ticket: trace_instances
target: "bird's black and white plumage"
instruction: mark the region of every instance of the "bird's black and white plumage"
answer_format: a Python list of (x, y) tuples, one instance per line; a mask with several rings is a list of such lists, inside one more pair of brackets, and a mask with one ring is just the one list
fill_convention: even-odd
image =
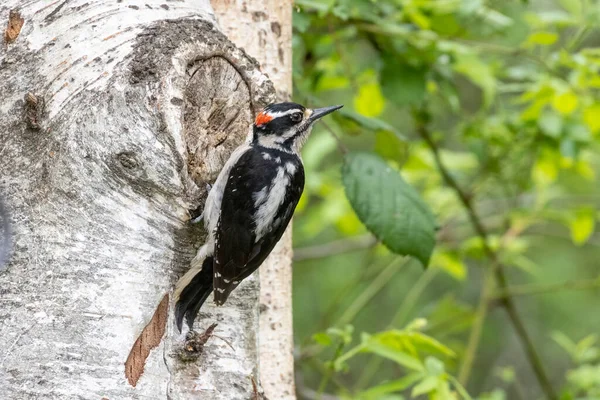
[(340, 108), (336, 106), (311, 110), (295, 103), (270, 104), (257, 116), (251, 132), (245, 143), (232, 153), (209, 193), (203, 213), (204, 224), (208, 233), (207, 241), (200, 249), (192, 262), (190, 271), (178, 282), (175, 293), (177, 327), (181, 330), (184, 317), (191, 330), (197, 312), (213, 290), (216, 305), (222, 305), (240, 282), (251, 274), (263, 263), (283, 234), (292, 216), (304, 188), (304, 169), (299, 153), (314, 123), (322, 117)]

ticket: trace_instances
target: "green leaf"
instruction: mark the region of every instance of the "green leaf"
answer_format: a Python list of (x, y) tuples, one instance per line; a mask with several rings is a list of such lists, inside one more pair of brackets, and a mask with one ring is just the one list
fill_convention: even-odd
[(391, 330), (376, 334), (371, 339), (391, 348), (401, 351), (408, 350), (413, 353), (420, 351), (428, 353), (435, 353), (450, 357), (455, 357), (455, 353), (450, 349), (438, 341), (433, 338), (415, 330), (415, 328), (423, 328), (424, 319), (417, 319), (403, 330)]
[(411, 393), (413, 397), (419, 396), (431, 392), (436, 389), (439, 379), (437, 376), (426, 376), (419, 384), (415, 385)]
[(424, 369), (423, 365), (419, 359), (401, 351), (397, 350), (391, 346), (387, 346), (375, 340), (370, 340), (364, 346), (364, 350), (376, 354), (393, 361), (402, 366), (410, 370), (417, 371), (423, 371)]
[(483, 93), (484, 100), (484, 104), (487, 108), (492, 102), (496, 92), (496, 81), (493, 70), (488, 63), (484, 63), (479, 57), (471, 54), (466, 54), (464, 55), (459, 55), (454, 66), (455, 71), (465, 76), (475, 84), (480, 87)]
[(555, 95), (552, 102), (552, 105), (557, 111), (563, 115), (569, 115), (573, 113), (576, 109), (578, 105), (578, 98), (576, 94), (571, 91), (567, 91), (560, 94)]
[(379, 400), (381, 396), (390, 393), (399, 392), (404, 390), (423, 378), (423, 373), (414, 372), (409, 374), (405, 376), (400, 379), (385, 383), (371, 388), (359, 394), (358, 397), (361, 399), (375, 399)]
[(454, 357), (457, 355), (452, 350), (440, 342), (433, 338), (422, 333), (417, 332), (409, 333), (409, 337), (417, 348), (431, 352), (437, 352), (446, 356), (450, 357)]
[(445, 368), (443, 362), (442, 362), (434, 357), (427, 357), (425, 361), (425, 366), (427, 371), (429, 375), (439, 376), (445, 372)]
[(398, 130), (395, 127), (380, 119), (367, 117), (352, 111), (344, 109), (342, 109), (338, 112), (343, 116), (351, 120), (361, 126), (365, 128), (373, 131), (377, 131), (381, 130), (393, 133), (399, 140), (404, 141), (409, 140)]
[(374, 151), (385, 159), (398, 162), (407, 156), (407, 144), (399, 139), (394, 133), (382, 130), (376, 133)]
[(594, 103), (586, 108), (583, 113), (583, 117), (584, 121), (590, 130), (593, 134), (597, 134), (600, 130), (600, 103)]
[(546, 112), (538, 119), (538, 124), (541, 130), (548, 136), (555, 138), (557, 138), (561, 135), (563, 127), (563, 121), (561, 117), (555, 113), (551, 112)]
[(379, 84), (375, 82), (371, 82), (363, 85), (359, 89), (358, 93), (354, 99), (354, 107), (356, 111), (366, 117), (377, 117), (382, 113), (385, 106), (385, 100), (381, 93), (381, 90)]
[(317, 343), (324, 346), (329, 346), (333, 343), (331, 338), (328, 334), (321, 332), (313, 335), (313, 340)]
[(321, 16), (325, 15), (332, 8), (335, 3), (335, 0), (295, 0), (294, 4), (303, 8), (304, 9), (310, 9), (318, 11)]
[(346, 156), (342, 171), (342, 178), (347, 197), (358, 216), (368, 229), (392, 251), (399, 254), (413, 256), (420, 260), (424, 266), (428, 265), (435, 243), (435, 219), (429, 208), (420, 197), (416, 190), (406, 183), (399, 173), (391, 168), (384, 160), (374, 154), (362, 153), (353, 153)]
[(438, 267), (454, 278), (459, 281), (464, 281), (466, 277), (467, 270), (466, 266), (463, 261), (457, 254), (446, 251), (436, 251), (434, 254), (431, 262), (433, 266)]
[(558, 34), (551, 32), (547, 32), (541, 31), (543, 32), (537, 32), (530, 34), (528, 38), (526, 43), (529, 45), (551, 45), (555, 43), (558, 39)]
[(311, 24), (309, 15), (299, 12), (294, 12), (293, 15), (293, 26), (297, 31), (302, 33), (306, 32), (310, 25)]
[(582, 14), (583, 7), (581, 1), (582, 0), (559, 0), (560, 5), (566, 10), (570, 13), (577, 16), (581, 16)]
[(344, 76), (324, 75), (319, 79), (315, 89), (316, 92), (332, 90), (341, 89), (345, 88), (349, 86), (350, 82), (348, 78)]
[(419, 103), (426, 97), (426, 78), (427, 70), (424, 68), (419, 68), (408, 65), (395, 58), (390, 57), (384, 60), (384, 65), (381, 74), (381, 84), (384, 96), (398, 106), (404, 106)]
[(551, 332), (551, 338), (571, 356), (574, 357), (576, 353), (577, 348), (575, 343), (567, 336), (563, 332), (557, 331)]
[(586, 243), (594, 232), (595, 226), (596, 212), (594, 208), (590, 207), (583, 207), (576, 211), (574, 218), (571, 219), (569, 226), (573, 243), (577, 245), (582, 245)]

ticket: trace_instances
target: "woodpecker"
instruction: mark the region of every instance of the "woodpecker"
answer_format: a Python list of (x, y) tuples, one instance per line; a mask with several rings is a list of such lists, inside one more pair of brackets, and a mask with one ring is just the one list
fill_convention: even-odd
[(231, 292), (263, 263), (283, 234), (292, 216), (304, 188), (304, 170), (299, 151), (307, 139), (315, 122), (326, 115), (340, 109), (342, 105), (313, 109), (306, 108), (299, 104), (287, 102), (268, 105), (257, 116), (245, 143), (234, 150), (209, 192), (202, 216), (208, 236), (206, 241), (192, 261), (190, 270), (178, 281), (175, 291), (177, 328), (181, 331), (184, 317), (190, 330), (201, 306), (214, 289), (214, 301), (219, 306), (224, 304)]

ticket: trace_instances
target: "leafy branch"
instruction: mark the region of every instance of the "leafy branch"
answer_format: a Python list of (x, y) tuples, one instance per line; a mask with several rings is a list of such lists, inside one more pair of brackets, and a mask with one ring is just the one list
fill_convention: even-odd
[[(424, 141), (432, 153), (437, 168), (446, 184), (454, 190), (467, 214), (477, 234), (482, 241), (484, 251), (492, 263), (485, 275), (494, 275), (495, 284), (504, 292), (509, 288), (503, 265), (499, 260), (497, 252), (492, 249), (488, 242), (488, 234), (472, 203), (472, 197), (468, 195), (450, 173), (441, 158), (439, 149), (428, 128), (429, 116), (426, 111), (420, 110), (414, 113), (417, 132)], [(548, 399), (554, 400), (558, 398), (552, 386), (535, 347), (518, 313), (513, 299), (509, 296), (504, 296), (500, 303), (507, 313), (512, 324), (525, 350), (527, 358), (534, 371), (537, 379)], [(472, 364), (481, 334), (482, 326), (486, 316), (489, 305), (491, 288), (491, 277), (486, 276), (483, 281), (482, 293), (475, 322), (473, 326), (467, 352), (460, 373), (460, 381), (463, 385), (467, 382), (472, 368)]]

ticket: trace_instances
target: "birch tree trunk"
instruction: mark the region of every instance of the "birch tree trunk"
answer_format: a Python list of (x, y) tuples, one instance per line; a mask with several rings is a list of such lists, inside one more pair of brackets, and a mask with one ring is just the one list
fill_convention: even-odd
[[(292, 241), (291, 225), (270, 256), (260, 268), (260, 317), (259, 321), (260, 351), (260, 378), (266, 397), (273, 400), (295, 400), (292, 311)], [(262, 71), (272, 80), (277, 90), (277, 101), (290, 101), (292, 88), (292, 0), (211, 0), (218, 21), (224, 32), (235, 44), (244, 49), (260, 63)]]
[[(253, 399), (258, 397), (252, 381), (258, 381), (258, 355), (259, 279), (247, 279), (220, 309), (206, 302), (194, 328), (201, 333), (214, 323), (218, 324), (197, 361), (190, 361), (182, 347), (191, 345), (174, 328), (170, 295), (175, 281), (187, 268), (204, 235), (199, 228), (190, 226), (188, 211), (201, 206), (206, 193), (205, 184), (213, 181), (232, 149), (244, 139), (256, 111), (275, 98), (272, 83), (261, 73), (255, 60), (231, 43), (216, 24), (209, 0), (58, 0), (4, 0), (0, 6), (0, 25), (6, 27), (0, 57), (0, 189), (12, 217), (14, 252), (6, 271), (0, 273), (0, 399)], [(274, 393), (271, 400), (291, 397)], [(274, 35), (278, 27), (268, 25)]]

